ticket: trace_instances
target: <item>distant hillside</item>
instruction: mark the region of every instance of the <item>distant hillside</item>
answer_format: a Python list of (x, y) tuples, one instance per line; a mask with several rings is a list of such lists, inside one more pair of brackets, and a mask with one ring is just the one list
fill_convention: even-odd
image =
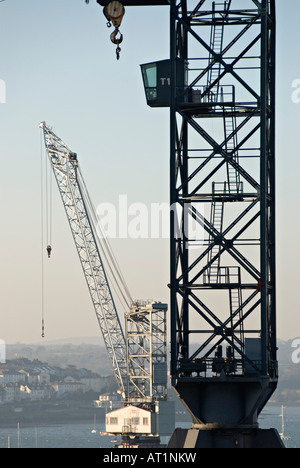
[(86, 368), (103, 376), (111, 375), (112, 371), (105, 347), (100, 345), (84, 343), (79, 340), (79, 344), (54, 342), (43, 345), (27, 345), (21, 344), (7, 345), (6, 350), (6, 359), (15, 359), (18, 357), (25, 357), (32, 360), (35, 359), (62, 367), (66, 367), (69, 365), (74, 365), (79, 368)]
[[(29, 345), (19, 344), (7, 345), (7, 359), (14, 359), (17, 357), (26, 357), (29, 359), (36, 359), (63, 367), (70, 365), (74, 365), (79, 368), (86, 368), (95, 372), (103, 376), (111, 375), (112, 371), (105, 347), (101, 345), (101, 341), (98, 336), (94, 338), (79, 338), (64, 340), (48, 343), (42, 346), (33, 344)], [(278, 340), (279, 376), (279, 385), (272, 399), (274, 403), (279, 404), (300, 405), (300, 364), (294, 364), (292, 361), (292, 354), (294, 350), (292, 347), (293, 340), (286, 341)]]

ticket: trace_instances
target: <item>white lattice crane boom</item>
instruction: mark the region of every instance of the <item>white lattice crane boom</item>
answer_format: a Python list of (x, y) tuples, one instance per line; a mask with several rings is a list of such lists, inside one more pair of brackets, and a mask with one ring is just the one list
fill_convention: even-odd
[(80, 260), (87, 283), (109, 358), (111, 362), (116, 379), (123, 397), (125, 398), (127, 382), (126, 343), (121, 325), (100, 252), (101, 248), (94, 233), (96, 232), (93, 222), (93, 218), (89, 209), (88, 202), (89, 198), (79, 169), (76, 153), (72, 152), (63, 141), (59, 138), (43, 122), (39, 125), (43, 131), (46, 149), (59, 189)]

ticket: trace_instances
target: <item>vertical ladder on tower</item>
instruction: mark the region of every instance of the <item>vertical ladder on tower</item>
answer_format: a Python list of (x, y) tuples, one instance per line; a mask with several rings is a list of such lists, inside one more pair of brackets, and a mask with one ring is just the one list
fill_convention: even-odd
[[(224, 29), (224, 22), (222, 21), (218, 22), (218, 15), (227, 16), (231, 0), (226, 0), (218, 3), (213, 2), (212, 9), (213, 24), (212, 24), (210, 36), (210, 49), (216, 54), (221, 55), (223, 47)], [(226, 182), (221, 183), (221, 189), (217, 191), (217, 183), (213, 181), (212, 188), (212, 199), (210, 220), (210, 224), (219, 234), (221, 236), (223, 227), (224, 209), (224, 199), (221, 195), (226, 193)], [(217, 241), (216, 236), (211, 234), (209, 237), (209, 243), (215, 243), (208, 253), (208, 267), (205, 276), (205, 282), (210, 283), (218, 283), (220, 274), (220, 251), (221, 245)], [(210, 100), (217, 102), (219, 100), (220, 86), (218, 79), (221, 73), (221, 62), (214, 64), (209, 70), (207, 76), (207, 88), (209, 88), (215, 81), (216, 83), (209, 92)], [(214, 60), (214, 54), (210, 53), (208, 65), (211, 65)], [(213, 258), (218, 255), (217, 259), (213, 262)]]
[[(213, 2), (213, 16), (214, 22), (211, 29), (210, 43), (210, 47), (216, 54), (220, 54), (222, 52), (223, 44), (224, 28), (224, 24), (218, 24), (216, 21), (216, 6), (224, 5), (224, 12), (226, 9), (227, 0), (226, 2), (219, 3)], [(209, 69), (207, 77), (207, 88), (218, 79), (220, 75), (221, 69), (221, 63), (217, 63)], [(217, 102), (220, 88), (219, 80), (214, 87), (210, 91), (211, 100)], [(214, 59), (213, 54), (209, 53), (209, 66)]]
[[(209, 235), (209, 243), (214, 243), (208, 254), (208, 266), (204, 281), (211, 284), (222, 281), (220, 263), (221, 237), (223, 228), (224, 210), (224, 200), (227, 195), (240, 193), (242, 190), (242, 184), (240, 180), (240, 174), (230, 162), (227, 162), (227, 182), (221, 183), (213, 182), (212, 187), (212, 198), (210, 224), (219, 234), (220, 240), (216, 234)], [(217, 20), (217, 15), (221, 15), (225, 19), (230, 8), (231, 0), (226, 0), (220, 3), (213, 2), (213, 23), (211, 28), (210, 45), (215, 54), (221, 55), (223, 49), (224, 33), (224, 21), (219, 23)], [(235, 111), (234, 105), (229, 112), (225, 112), (224, 106), (224, 125), (225, 147), (227, 154), (238, 163), (238, 152), (236, 148), (238, 144), (236, 131), (237, 125)], [(210, 91), (211, 100), (218, 101), (224, 101), (223, 90), (218, 80), (221, 73), (221, 62), (215, 64), (209, 69), (207, 77), (207, 87), (210, 87), (215, 81), (216, 83)], [(240, 273), (236, 279), (237, 287), (230, 289), (230, 306), (232, 326), (240, 320), (242, 312), (241, 308), (242, 302), (242, 293), (240, 285)], [(240, 330), (238, 341), (240, 349), (243, 347), (243, 331)], [(211, 53), (209, 57), (209, 65), (211, 64), (215, 56)], [(230, 271), (228, 267), (228, 277), (227, 281), (230, 282)], [(232, 103), (234, 101), (234, 87), (233, 89)], [(239, 311), (236, 315), (235, 311)]]
[[(226, 0), (223, 2), (213, 2), (212, 7), (212, 11), (213, 23), (211, 28), (210, 41), (210, 48), (216, 55), (221, 55), (223, 50), (224, 34), (224, 21), (229, 11), (231, 0)], [(233, 159), (238, 162), (238, 152), (234, 151), (237, 146), (236, 126), (235, 108), (233, 107), (230, 113), (226, 114), (224, 111), (224, 128), (226, 147), (227, 153), (231, 153)], [(212, 87), (209, 92), (209, 99), (214, 102), (223, 101), (223, 92), (218, 79), (221, 73), (221, 63), (217, 61), (209, 70), (207, 76), (207, 89), (216, 82), (215, 86)], [(229, 193), (240, 193), (242, 189), (239, 172), (227, 161), (227, 176)], [(209, 66), (214, 60), (214, 56), (211, 52), (209, 55)], [(218, 15), (222, 17), (223, 21), (218, 22)], [(234, 102), (234, 95), (231, 100)]]
[[(240, 267), (227, 267), (226, 270), (227, 281), (228, 285), (232, 284), (232, 286), (229, 290), (230, 316), (230, 321), (232, 331), (233, 329), (232, 339), (232, 343), (239, 348), (241, 352), (244, 352), (244, 337), (243, 314), (243, 307), (241, 283), (241, 274)], [(241, 323), (238, 325), (237, 325), (239, 321)]]
[[(220, 237), (223, 229), (224, 209), (224, 198), (222, 198), (222, 194), (226, 192), (226, 182), (218, 184), (213, 181), (212, 188), (212, 200), (211, 209), (210, 224), (218, 233)], [(208, 262), (207, 277), (208, 283), (218, 283), (219, 279), (220, 271), (220, 255), (221, 244), (217, 242), (216, 236), (210, 235), (209, 238), (209, 243), (215, 242), (212, 248), (208, 253)], [(218, 191), (218, 185), (221, 185), (221, 189)], [(218, 255), (217, 259), (213, 260), (216, 255)]]
[[(222, 21), (219, 23), (217, 20), (217, 14), (224, 19), (228, 14), (229, 8), (232, 0), (226, 0), (218, 3), (214, 2), (213, 1), (212, 8), (213, 23), (212, 25), (210, 39), (210, 47), (214, 52), (216, 54), (220, 55), (223, 49), (224, 27), (224, 22)], [(207, 76), (207, 88), (218, 79), (221, 73), (221, 63), (219, 62), (213, 65), (209, 70)], [(219, 97), (220, 85), (218, 80), (216, 84), (210, 91), (211, 101), (217, 102)], [(208, 65), (210, 65), (214, 59), (214, 55), (210, 52)], [(220, 11), (217, 7), (221, 7)]]
[[(236, 130), (237, 126), (236, 121), (235, 109), (233, 106), (232, 112), (228, 113), (224, 112), (224, 128), (225, 146), (227, 154), (232, 156), (230, 157), (238, 163), (239, 161), (239, 156), (237, 148), (237, 143), (238, 145)], [(230, 194), (242, 193), (242, 183), (240, 179), (240, 175), (238, 170), (229, 162), (227, 162), (227, 170), (228, 190)]]

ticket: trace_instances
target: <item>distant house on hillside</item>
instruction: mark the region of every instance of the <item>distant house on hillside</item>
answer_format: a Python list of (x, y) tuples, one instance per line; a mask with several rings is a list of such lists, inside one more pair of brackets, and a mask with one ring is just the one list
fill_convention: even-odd
[(57, 392), (57, 396), (59, 397), (67, 393), (74, 393), (83, 392), (84, 388), (84, 384), (81, 382), (76, 381), (75, 379), (69, 376), (62, 381), (58, 382), (57, 382), (52, 385), (53, 389)]
[(50, 386), (40, 385), (24, 385), (26, 386), (21, 385), (20, 388), (21, 395), (23, 391), (23, 398), (26, 397), (32, 401), (38, 401), (46, 399), (44, 398), (49, 398), (51, 395), (51, 388), (48, 387)]
[(38, 374), (38, 381), (40, 385), (46, 384), (50, 383), (50, 379), (51, 379), (50, 373), (46, 371), (43, 371)]
[(24, 382), (26, 381), (26, 376), (22, 373), (16, 371), (4, 370), (0, 372), (0, 385), (5, 384), (10, 384), (10, 383), (14, 384)]
[(92, 376), (80, 378), (80, 382), (84, 385), (84, 392), (92, 391), (97, 393), (99, 392), (105, 387), (106, 383), (105, 379), (104, 379), (99, 376), (95, 374), (90, 375)]
[(4, 392), (3, 394), (2, 392), (3, 402), (7, 403), (11, 403), (17, 401), (19, 401), (21, 397), (20, 396), (20, 392), (19, 385), (11, 383), (10, 383), (3, 385), (3, 387), (2, 388)]

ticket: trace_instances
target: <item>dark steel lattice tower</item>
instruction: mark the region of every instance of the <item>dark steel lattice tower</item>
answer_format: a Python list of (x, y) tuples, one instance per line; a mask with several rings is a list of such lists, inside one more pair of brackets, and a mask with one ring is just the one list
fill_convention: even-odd
[[(170, 23), (170, 60), (142, 65), (147, 102), (151, 107), (170, 106), (170, 143), (171, 265), (170, 269), (171, 321), (171, 374), (173, 387), (192, 416), (193, 428), (189, 430), (176, 430), (171, 439), (169, 447), (236, 447), (283, 446), (276, 431), (258, 430), (257, 418), (277, 386), (278, 374), (276, 339), (275, 227), (275, 0), (225, 0), (217, 2), (210, 0), (124, 1), (123, 6), (169, 4), (171, 12)], [(96, 0), (102, 5), (108, 4), (107, 0)]]
[[(182, 236), (176, 236), (176, 215), (172, 212), (171, 233), (171, 371), (173, 386), (192, 416), (194, 430), (188, 435), (200, 446), (204, 433), (207, 444), (207, 433), (199, 429), (224, 429), (227, 437), (229, 428), (236, 445), (255, 445), (257, 417), (276, 388), (278, 377), (276, 351), (275, 242), (275, 0), (239, 0), (190, 2), (184, 1), (171, 1), (171, 173), (170, 186), (171, 206), (181, 206), (181, 214), (178, 223), (182, 228)], [(190, 236), (190, 218), (204, 229), (202, 239)], [(177, 61), (183, 61), (184, 87), (178, 87), (180, 68), (175, 66)], [(210, 431), (211, 443), (218, 445), (216, 432)], [(181, 437), (183, 445), (187, 435), (186, 430)]]

